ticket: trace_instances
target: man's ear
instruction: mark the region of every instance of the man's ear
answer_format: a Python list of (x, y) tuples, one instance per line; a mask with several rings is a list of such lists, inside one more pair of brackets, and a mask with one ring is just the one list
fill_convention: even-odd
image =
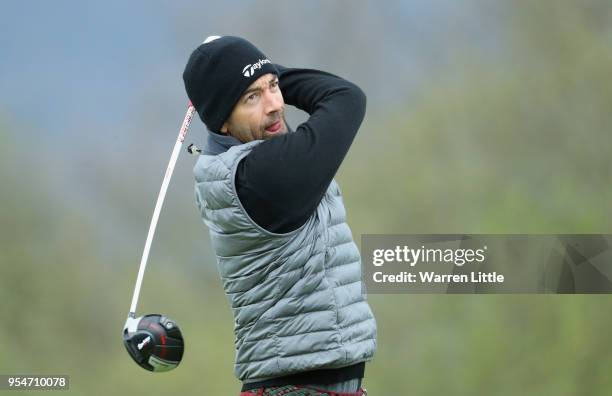
[(220, 132), (224, 134), (229, 135), (228, 129), (228, 125), (226, 121), (222, 126), (220, 130)]

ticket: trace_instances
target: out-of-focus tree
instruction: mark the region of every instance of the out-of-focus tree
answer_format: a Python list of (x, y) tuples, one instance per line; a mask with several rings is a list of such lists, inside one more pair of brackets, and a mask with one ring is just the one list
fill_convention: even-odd
[(605, 232), (610, 230), (612, 149), (612, 114), (609, 110), (612, 103), (612, 42), (609, 25), (610, 15), (609, 6), (565, 1), (547, 5), (524, 2), (498, 5), (499, 30), (491, 33), (497, 36), (494, 58), (489, 47), (482, 50), (455, 48), (447, 73), (430, 76), (418, 98), (408, 106), (398, 106), (395, 111), (370, 121), (361, 133), (375, 135), (375, 145), (357, 146), (359, 151), (352, 153), (344, 175), (350, 173), (344, 186), (351, 194), (348, 204), (354, 208), (361, 232)]

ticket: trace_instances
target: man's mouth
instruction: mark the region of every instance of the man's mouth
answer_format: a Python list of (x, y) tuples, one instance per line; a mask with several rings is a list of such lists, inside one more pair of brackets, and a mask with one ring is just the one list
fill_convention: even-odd
[(281, 120), (279, 120), (270, 125), (265, 128), (266, 131), (270, 133), (274, 133), (278, 132), (281, 128), (282, 127), (282, 123)]

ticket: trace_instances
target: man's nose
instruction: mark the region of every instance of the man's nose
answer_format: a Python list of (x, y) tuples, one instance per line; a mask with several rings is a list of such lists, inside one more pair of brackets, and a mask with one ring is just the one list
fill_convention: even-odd
[(264, 96), (265, 94), (265, 108), (266, 114), (277, 112), (281, 110), (283, 106), (282, 96), (279, 94), (274, 92), (270, 92), (270, 90), (266, 90)]

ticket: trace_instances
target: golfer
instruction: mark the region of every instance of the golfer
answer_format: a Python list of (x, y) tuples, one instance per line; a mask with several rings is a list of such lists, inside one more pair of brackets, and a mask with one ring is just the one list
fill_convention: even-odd
[[(316, 70), (287, 68), (273, 63), (254, 45), (241, 37), (211, 37), (193, 51), (186, 66), (183, 77), (188, 96), (209, 131), (205, 147), (194, 168), (196, 201), (203, 220), (209, 230), (223, 287), (233, 311), (235, 339), (235, 374), (242, 383), (241, 395), (363, 395), (361, 384), (367, 361), (371, 360), (376, 350), (376, 322), (362, 292), (360, 255), (349, 228), (340, 190), (333, 178), (347, 153), (364, 117), (366, 98), (357, 86), (337, 76)], [(311, 116), (293, 132), (285, 120), (285, 104), (297, 107)]]

